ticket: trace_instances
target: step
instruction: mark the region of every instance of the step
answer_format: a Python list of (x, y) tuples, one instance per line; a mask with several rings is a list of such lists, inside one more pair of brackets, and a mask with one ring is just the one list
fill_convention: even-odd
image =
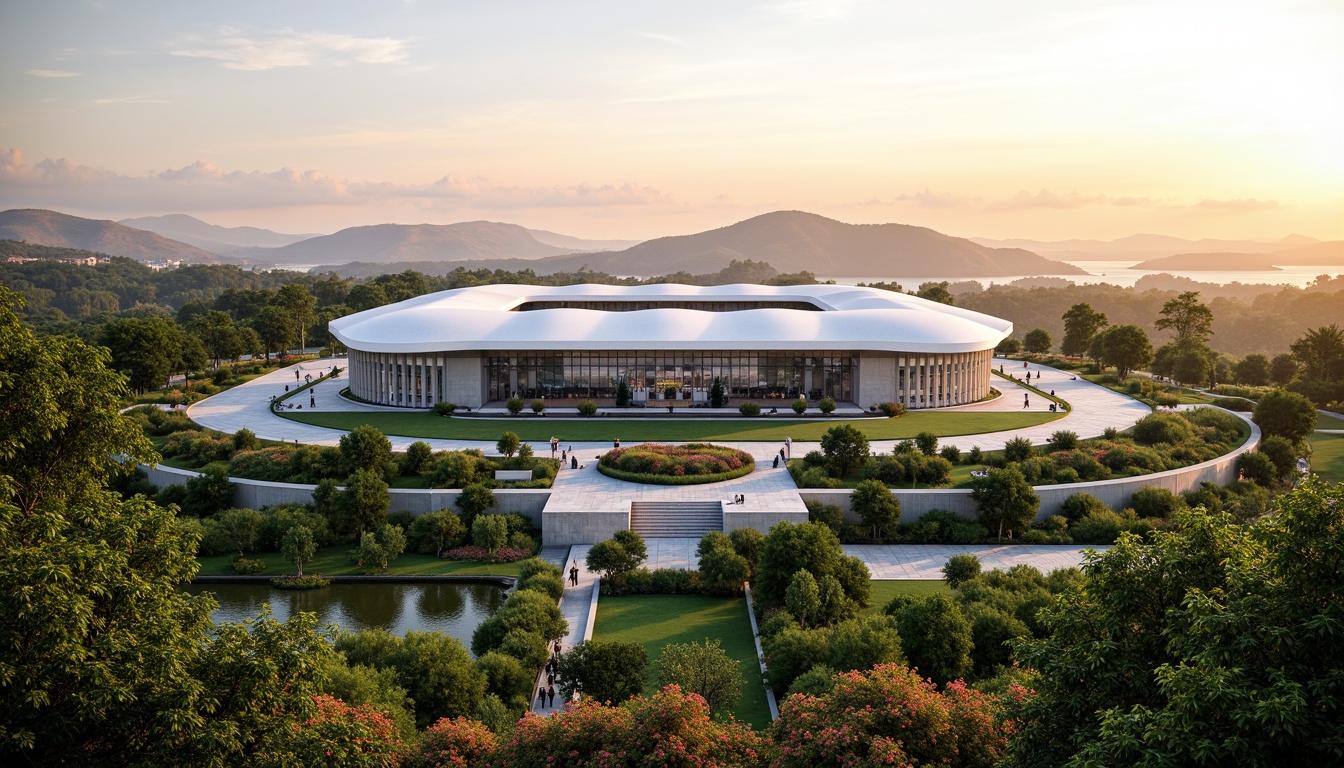
[(681, 501), (677, 502), (632, 502), (630, 522), (631, 529), (645, 538), (697, 538), (711, 531), (722, 531), (722, 503), (718, 501)]

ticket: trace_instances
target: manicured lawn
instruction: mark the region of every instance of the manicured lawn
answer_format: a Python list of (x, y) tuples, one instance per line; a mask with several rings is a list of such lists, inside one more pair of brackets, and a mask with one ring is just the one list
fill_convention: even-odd
[(1318, 413), (1317, 422), (1314, 429), (1344, 430), (1344, 419), (1339, 418)]
[[(397, 558), (389, 567), (389, 575), (490, 575), (519, 576), (518, 563), (498, 564), (440, 560), (431, 555), (407, 553)], [(350, 560), (348, 553), (354, 546), (335, 547), (318, 552), (314, 560), (305, 565), (305, 574), (338, 575), (362, 575), (363, 570)], [(293, 573), (295, 568), (277, 552), (248, 554), (252, 558), (262, 560), (267, 564), (266, 575), (278, 576)], [(230, 568), (231, 554), (198, 558), (201, 565), (199, 575), (234, 575)]]
[(895, 597), (903, 595), (918, 597), (938, 593), (952, 594), (952, 589), (942, 580), (874, 580), (870, 582), (871, 588), (871, 602), (865, 612), (871, 614), (880, 613), (885, 606)]
[(1324, 480), (1334, 483), (1344, 482), (1344, 435), (1313, 434), (1307, 438), (1314, 448), (1311, 458), (1311, 470)]
[(613, 596), (600, 598), (593, 637), (604, 640), (640, 643), (645, 649), (651, 662), (646, 695), (657, 691), (658, 663), (664, 646), (673, 643), (704, 642), (706, 638), (719, 640), (721, 646), (729, 656), (737, 660), (745, 682), (741, 699), (732, 712), (735, 717), (759, 730), (769, 725), (771, 721), (745, 601), (741, 598), (716, 598), (695, 595)]
[(596, 417), (589, 419), (560, 419), (547, 417), (485, 419), (442, 417), (432, 413), (319, 413), (285, 412), (280, 415), (298, 422), (348, 431), (366, 423), (394, 436), (495, 441), (505, 431), (513, 431), (526, 441), (544, 442), (556, 434), (563, 443), (585, 441), (609, 441), (616, 437), (629, 442), (681, 442), (703, 440), (781, 442), (788, 436), (798, 441), (818, 441), (828, 429), (842, 423), (852, 424), (872, 439), (904, 439), (926, 430), (943, 437), (1020, 429), (1063, 418), (1065, 412), (950, 412), (916, 411), (899, 418), (846, 421), (761, 418), (755, 419), (649, 420)]

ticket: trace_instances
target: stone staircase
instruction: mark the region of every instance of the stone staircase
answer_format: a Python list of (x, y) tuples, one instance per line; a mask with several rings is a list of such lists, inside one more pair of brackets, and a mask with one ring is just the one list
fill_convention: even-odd
[(723, 531), (722, 503), (718, 501), (678, 501), (674, 502), (632, 502), (630, 514), (630, 528), (644, 538), (698, 538), (711, 531)]

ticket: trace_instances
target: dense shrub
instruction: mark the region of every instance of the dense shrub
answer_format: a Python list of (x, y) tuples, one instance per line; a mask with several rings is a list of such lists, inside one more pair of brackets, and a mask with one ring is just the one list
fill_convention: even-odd
[(906, 407), (904, 403), (884, 402), (879, 405), (879, 409), (888, 417), (893, 418), (903, 416), (906, 412)]
[(761, 411), (761, 407), (757, 402), (748, 401), (740, 404), (738, 409), (742, 416), (753, 417), (760, 415)]
[(974, 521), (961, 518), (954, 513), (941, 510), (932, 510), (920, 517), (918, 521), (901, 528), (901, 541), (919, 544), (947, 543), (954, 544), (967, 544), (979, 542), (988, 536), (988, 530)]
[(1032, 456), (1033, 450), (1032, 445), (1029, 439), (1021, 437), (1014, 437), (1006, 442), (1003, 453), (1004, 458), (1010, 462), (1019, 462), (1024, 461)]
[(1082, 491), (1071, 495), (1062, 502), (1060, 511), (1065, 518), (1072, 522), (1076, 522), (1090, 514), (1096, 512), (1110, 511), (1109, 507), (1099, 499)]
[(579, 414), (586, 417), (590, 417), (596, 414), (598, 410), (597, 405), (591, 400), (585, 400), (580, 401), (576, 407)]
[(802, 415), (806, 410), (808, 406), (808, 400), (801, 398), (794, 400), (791, 406), (793, 411), (798, 415)]
[(454, 403), (446, 401), (436, 402), (433, 408), (435, 413), (441, 416), (451, 416), (455, 411), (457, 406)]
[(1130, 499), (1130, 507), (1142, 518), (1150, 518), (1169, 519), (1177, 511), (1185, 508), (1184, 501), (1168, 490), (1154, 486), (1149, 486), (1136, 491)]
[(1177, 413), (1153, 413), (1138, 421), (1132, 429), (1137, 442), (1152, 445), (1160, 443), (1177, 444), (1193, 438), (1194, 432), (1189, 421)]

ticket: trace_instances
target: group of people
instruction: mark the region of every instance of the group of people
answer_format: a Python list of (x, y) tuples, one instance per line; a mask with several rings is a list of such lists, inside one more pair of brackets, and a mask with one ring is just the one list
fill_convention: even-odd
[(735, 494), (730, 504), (741, 505), (745, 504), (745, 494)]
[(553, 706), (555, 697), (555, 685), (562, 645), (561, 641), (557, 639), (551, 648), (552, 652), (546, 666), (546, 685), (538, 687), (537, 707)]

